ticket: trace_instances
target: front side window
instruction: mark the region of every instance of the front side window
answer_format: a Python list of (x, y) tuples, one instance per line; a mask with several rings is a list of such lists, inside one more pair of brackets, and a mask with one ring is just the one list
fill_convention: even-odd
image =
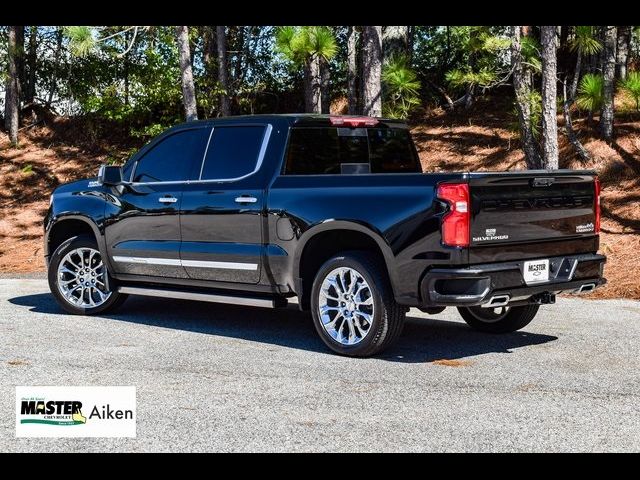
[(210, 128), (197, 128), (179, 131), (165, 138), (149, 150), (138, 162), (136, 167), (133, 182), (157, 182), (184, 181), (188, 179), (190, 173), (195, 165), (200, 165), (202, 161), (210, 132)]
[(291, 129), (284, 173), (291, 175), (329, 174), (352, 173), (417, 173), (422, 172), (419, 159), (408, 130), (397, 128), (369, 128), (299, 127)]
[(251, 173), (255, 170), (265, 134), (265, 126), (225, 126), (215, 127), (211, 137), (202, 169), (201, 180), (228, 180), (242, 177)]

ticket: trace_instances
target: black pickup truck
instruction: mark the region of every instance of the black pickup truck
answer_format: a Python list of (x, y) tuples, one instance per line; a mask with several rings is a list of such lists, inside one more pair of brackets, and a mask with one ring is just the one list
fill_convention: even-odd
[(56, 188), (45, 221), (45, 251), (50, 289), (63, 309), (78, 314), (99, 314), (120, 305), (129, 294), (279, 308), (294, 296), (302, 310), (310, 310), (318, 333), (329, 348), (344, 355), (367, 356), (384, 350), (399, 336), (409, 306), (434, 314), (455, 305), (468, 325), (487, 332), (514, 332), (533, 320), (541, 304), (552, 304), (559, 292), (587, 293), (605, 282), (602, 274), (605, 257), (598, 254), (600, 217), (598, 180), (593, 171), (521, 171), (501, 173), (423, 173), (406, 123), (386, 119), (301, 114), (233, 117), (189, 123), (170, 128), (131, 157), (123, 167), (102, 166), (97, 178), (73, 182)]

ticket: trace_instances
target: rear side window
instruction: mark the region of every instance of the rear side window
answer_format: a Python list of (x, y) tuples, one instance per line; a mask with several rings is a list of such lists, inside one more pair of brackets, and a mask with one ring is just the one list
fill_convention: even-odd
[(155, 182), (182, 181), (186, 180), (195, 164), (201, 164), (210, 131), (207, 127), (180, 131), (163, 139), (149, 150), (138, 162), (135, 169), (134, 182)]
[(400, 129), (369, 129), (368, 134), (370, 157), (371, 171), (375, 173), (380, 172), (386, 173), (421, 172), (421, 166), (408, 130)]
[(232, 179), (244, 176), (253, 172), (256, 167), (266, 128), (262, 126), (231, 126), (229, 127), (215, 127), (211, 138), (202, 170), (201, 180), (219, 180)]
[(408, 130), (393, 128), (367, 128), (306, 127), (291, 129), (284, 173), (292, 175), (335, 174), (351, 172), (366, 173), (417, 173), (422, 172), (419, 159)]

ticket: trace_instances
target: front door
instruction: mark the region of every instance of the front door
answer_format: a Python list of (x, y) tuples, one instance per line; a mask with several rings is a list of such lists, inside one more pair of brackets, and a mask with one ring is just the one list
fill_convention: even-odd
[(256, 284), (260, 278), (263, 248), (262, 231), (262, 216), (264, 201), (264, 180), (259, 169), (272, 128), (267, 125), (230, 125), (214, 127), (201, 171), (197, 178), (185, 186), (182, 201), (181, 227), (182, 233), (181, 256), (182, 264), (190, 278), (211, 281)]
[(192, 171), (201, 164), (210, 131), (206, 126), (174, 131), (160, 137), (142, 152), (134, 168), (132, 181), (113, 189), (113, 196), (106, 212), (105, 231), (108, 252), (116, 273), (158, 277), (189, 278), (180, 261), (180, 211), (184, 186)]

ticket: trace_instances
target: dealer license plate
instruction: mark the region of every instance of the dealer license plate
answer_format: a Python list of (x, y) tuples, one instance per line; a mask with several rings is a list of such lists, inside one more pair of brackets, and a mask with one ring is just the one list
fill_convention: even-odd
[(543, 260), (528, 261), (524, 262), (523, 274), (526, 285), (541, 283), (549, 281), (549, 259)]

